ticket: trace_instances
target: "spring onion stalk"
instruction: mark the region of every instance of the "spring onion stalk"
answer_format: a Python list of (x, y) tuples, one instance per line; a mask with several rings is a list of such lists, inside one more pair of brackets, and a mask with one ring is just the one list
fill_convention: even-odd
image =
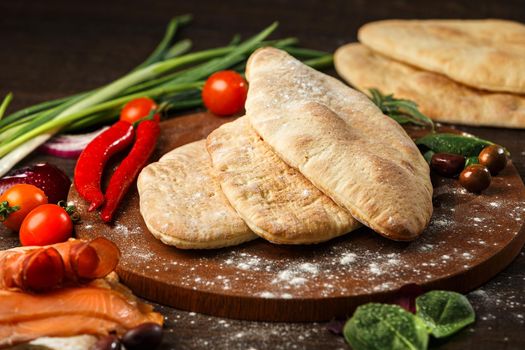
[(191, 49), (192, 45), (192, 41), (188, 39), (184, 39), (176, 43), (169, 49), (166, 52), (163, 56), (163, 60), (164, 60), (180, 56), (186, 53)]
[(4, 175), (16, 165), (20, 160), (24, 158), (30, 153), (48, 140), (55, 133), (46, 133), (38, 136), (26, 142), (23, 147), (17, 148), (3, 157), (0, 162), (0, 176)]
[(16, 133), (17, 133), (29, 123), (27, 122), (23, 123), (19, 123), (21, 124), (14, 126), (10, 128), (4, 132), (0, 134), (0, 141), (2, 142), (10, 138)]
[[(25, 143), (33, 138), (45, 133), (54, 133), (66, 125), (91, 114), (100, 112), (118, 107), (136, 98), (144, 96), (144, 94), (140, 92), (138, 93), (129, 95), (91, 106), (92, 107), (85, 107), (69, 114), (63, 114), (63, 112), (57, 117), (38, 126), (27, 132), (21, 137), (16, 138), (7, 144), (0, 147), (0, 155), (4, 156), (19, 146)], [(169, 87), (162, 87), (150, 90), (147, 95), (153, 98), (169, 93), (180, 91), (185, 91), (202, 87), (205, 82), (198, 82), (194, 83), (180, 84)], [(59, 118), (61, 114), (63, 116)]]
[(188, 23), (192, 20), (192, 16), (188, 14), (188, 15), (179, 16), (172, 19), (169, 23), (166, 30), (164, 37), (155, 49), (145, 61), (134, 69), (138, 70), (144, 67), (146, 67), (154, 63), (161, 61), (164, 57), (164, 55), (169, 45), (177, 31), (180, 25), (183, 25)]
[(32, 121), (38, 115), (34, 114), (23, 119), (19, 119), (14, 121), (8, 125), (0, 129), (0, 141), (8, 138), (4, 134), (10, 131), (10, 129), (17, 127), (21, 125), (25, 125)]
[[(175, 72), (155, 79), (151, 79), (139, 84), (134, 85), (124, 91), (124, 93), (131, 93), (144, 90), (159, 85), (159, 84), (168, 82), (172, 79), (179, 76), (186, 71), (177, 71)], [(233, 51), (234, 47), (222, 47), (203, 51), (199, 51), (199, 55), (193, 54), (193, 63), (200, 63), (200, 62), (215, 58), (220, 57)], [(195, 67), (192, 67), (185, 70), (190, 70)]]
[(294, 47), (291, 46), (286, 48), (286, 51), (290, 54), (296, 57), (311, 58), (318, 58), (326, 55), (326, 53), (322, 51), (315, 50), (302, 48)]
[[(147, 65), (161, 60), (162, 56), (162, 50), (165, 50), (176, 33), (176, 30), (182, 25), (189, 23), (192, 19), (192, 15), (184, 15), (173, 18), (169, 23), (163, 38), (152, 54), (141, 64), (134, 69), (135, 70)], [(57, 106), (76, 98), (80, 99), (87, 96), (87, 94), (91, 93), (95, 90), (93, 90), (49, 101), (25, 108), (10, 115), (0, 121), (0, 128), (11, 123), (14, 120), (28, 116)], [(187, 43), (182, 43), (178, 49), (180, 54), (184, 53), (184, 50), (189, 48)], [(172, 50), (176, 50), (178, 42), (169, 49)], [(177, 56), (175, 51), (173, 57)]]
[(13, 97), (12, 93), (8, 93), (1, 104), (0, 105), (0, 119), (2, 118), (7, 108)]
[[(239, 36), (235, 36), (228, 46), (188, 53), (192, 45), (191, 40), (183, 40), (171, 44), (178, 28), (191, 20), (191, 16), (180, 16), (171, 20), (161, 41), (147, 59), (128, 74), (103, 87), (71, 96), (38, 104), (11, 114), (0, 120), (0, 175), (5, 174), (19, 161), (55, 134), (62, 131), (78, 130), (113, 121), (118, 118), (118, 112), (124, 104), (135, 98), (146, 96), (153, 98), (159, 103), (159, 107), (162, 111), (187, 109), (202, 106), (200, 92), (205, 79), (216, 71), (224, 69), (236, 69), (245, 65), (245, 61), (249, 54), (259, 47), (272, 46), (283, 49), (300, 58), (307, 59), (305, 63), (317, 68), (326, 67), (332, 63), (332, 56), (322, 52), (294, 47), (297, 43), (297, 38), (288, 38), (277, 40), (264, 40), (277, 26), (276, 22), (253, 37), (241, 42)], [(8, 96), (0, 106), (0, 119), (11, 98)]]
[(313, 58), (305, 61), (303, 63), (315, 69), (322, 69), (330, 67), (334, 66), (333, 65), (333, 55), (331, 54), (324, 54), (326, 55), (317, 58)]
[(98, 113), (93, 114), (86, 117), (78, 120), (72, 123), (62, 130), (67, 133), (80, 131), (98, 125), (111, 123), (117, 120), (119, 116), (119, 112), (118, 108), (113, 110), (105, 111)]
[[(172, 82), (188, 81), (187, 77), (194, 78), (196, 74), (200, 71), (206, 72), (211, 71), (211, 72), (231, 67), (234, 64), (228, 64), (228, 61), (232, 58), (226, 58), (221, 61), (206, 62), (206, 66), (202, 67), (192, 67), (185, 70), (175, 72), (156, 79), (149, 80), (143, 83), (136, 85), (125, 91), (126, 93), (137, 92), (161, 84)], [(256, 48), (267, 46), (271, 46), (279, 48), (285, 48), (289, 45), (297, 42), (297, 38), (286, 38), (286, 39), (270, 41), (264, 41), (258, 44)], [(220, 57), (226, 54), (233, 52), (239, 53), (239, 49), (234, 46), (227, 46), (206, 51), (210, 54), (200, 61), (216, 57)], [(239, 60), (243, 60), (246, 58), (236, 54), (235, 58)], [(195, 63), (199, 62), (197, 59)]]
[(33, 117), (29, 123), (25, 124), (24, 128), (22, 128), (4, 140), (0, 142), (0, 146), (8, 143), (15, 139), (24, 135), (24, 133), (29, 131), (43, 123), (51, 120), (68, 108), (80, 100), (81, 98), (75, 97), (58, 106), (52, 108), (38, 113), (38, 114), (26, 117), (22, 121), (26, 120), (31, 117)]

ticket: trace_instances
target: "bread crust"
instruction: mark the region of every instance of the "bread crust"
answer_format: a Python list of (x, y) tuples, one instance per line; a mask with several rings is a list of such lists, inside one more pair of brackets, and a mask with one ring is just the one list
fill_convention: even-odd
[(371, 88), (376, 88), (385, 94), (393, 94), (397, 97), (411, 100), (417, 103), (420, 110), (426, 115), (437, 121), (459, 124), (514, 128), (525, 128), (525, 96), (516, 94), (481, 91), (455, 82), (443, 75), (418, 69), (414, 67), (388, 58), (371, 50), (362, 44), (352, 43), (341, 47), (335, 52), (334, 61), (338, 74), (350, 84), (365, 93)]
[(254, 232), (269, 241), (280, 244), (307, 244), (323, 242), (351, 231), (360, 226), (359, 222), (353, 218), (348, 211), (340, 207), (320, 191), (298, 171), (292, 168), (279, 158), (251, 127), (245, 116), (223, 125), (211, 133), (207, 139), (207, 148), (211, 156), (214, 169), (225, 195), (241, 217)]
[(387, 20), (367, 23), (358, 30), (358, 40), (373, 50), (386, 56), (422, 69), (445, 75), (455, 81), (477, 89), (525, 94), (525, 25), (507, 20), (492, 19), (482, 20)]
[(251, 55), (247, 65), (246, 76), (250, 84), (246, 105), (246, 109), (250, 124), (281, 159), (300, 172), (319, 189), (348, 211), (360, 222), (388, 238), (396, 240), (414, 240), (429, 223), (432, 212), (432, 188), (428, 165), (411, 139), (397, 123), (383, 114), (365, 95), (350, 88), (338, 80), (310, 68), (283, 51), (273, 48), (261, 48)]

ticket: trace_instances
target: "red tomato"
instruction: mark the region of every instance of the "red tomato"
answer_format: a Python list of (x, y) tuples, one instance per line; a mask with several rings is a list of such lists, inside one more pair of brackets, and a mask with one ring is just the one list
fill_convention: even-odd
[(48, 203), (48, 199), (44, 192), (36, 186), (28, 184), (18, 184), (11, 187), (0, 196), (0, 218), (5, 226), (13, 230), (18, 230), (22, 222), (28, 213), (38, 206), (44, 204)]
[[(143, 118), (147, 117), (153, 109), (157, 109), (156, 103), (151, 99), (147, 97), (142, 97), (131, 100), (127, 103), (122, 110), (120, 114), (120, 120), (128, 122), (132, 124)], [(155, 113), (154, 118), (157, 122), (160, 121), (160, 115)]]
[(248, 87), (247, 83), (243, 77), (234, 71), (228, 70), (224, 71), (220, 71), (213, 74), (207, 79), (202, 92), (202, 96), (204, 104), (212, 113), (221, 116), (233, 115), (243, 110), (247, 95)]
[(71, 219), (66, 210), (59, 206), (54, 204), (45, 204), (37, 207), (30, 212), (23, 221), (20, 230), (19, 237), (23, 246), (42, 245), (48, 245), (66, 241), (72, 234), (73, 224)]

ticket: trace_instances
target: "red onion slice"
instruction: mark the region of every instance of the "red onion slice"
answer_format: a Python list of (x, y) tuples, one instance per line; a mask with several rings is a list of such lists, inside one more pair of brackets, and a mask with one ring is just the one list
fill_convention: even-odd
[(54, 137), (38, 148), (40, 152), (62, 158), (78, 158), (83, 149), (98, 135), (108, 128), (107, 126), (92, 132), (83, 134), (64, 134)]

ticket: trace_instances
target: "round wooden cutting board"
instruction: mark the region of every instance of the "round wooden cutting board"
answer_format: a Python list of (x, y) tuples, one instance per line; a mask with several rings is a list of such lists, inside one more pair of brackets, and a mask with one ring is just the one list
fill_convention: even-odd
[[(506, 169), (494, 179), (489, 189), (481, 195), (469, 194), (454, 179), (434, 178), (434, 212), (431, 223), (419, 239), (408, 244), (390, 241), (365, 228), (320, 245), (304, 246), (285, 246), (272, 244), (260, 239), (231, 248), (206, 251), (186, 251), (164, 245), (149, 233), (139, 212), (139, 202), (136, 188), (128, 194), (112, 226), (104, 224), (96, 213), (88, 213), (86, 204), (72, 188), (69, 198), (80, 210), (82, 222), (76, 226), (77, 237), (88, 239), (103, 235), (114, 241), (122, 251), (122, 258), (117, 271), (125, 284), (142, 297), (177, 308), (219, 316), (252, 320), (285, 321), (320, 321), (351, 314), (356, 306), (369, 301), (383, 301), (392, 297), (401, 286), (411, 283), (417, 283), (428, 289), (447, 289), (466, 292), (484, 283), (510, 263), (520, 251), (525, 241), (525, 230), (521, 227), (525, 216), (525, 188), (514, 166), (510, 162)], [(163, 123), (157, 158), (173, 148), (204, 137), (219, 125), (232, 119), (215, 117), (203, 113), (171, 119)]]

